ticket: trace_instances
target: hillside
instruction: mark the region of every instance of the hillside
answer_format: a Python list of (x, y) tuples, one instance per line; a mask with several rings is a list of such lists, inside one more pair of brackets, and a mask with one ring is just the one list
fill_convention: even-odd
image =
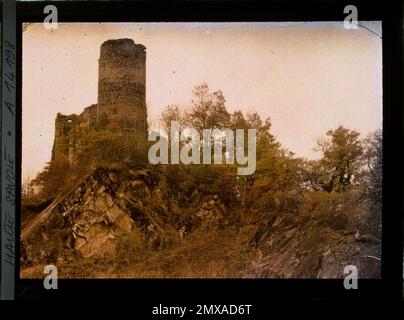
[[(312, 198), (300, 212), (269, 212), (257, 205), (247, 214), (238, 206), (230, 205), (212, 185), (194, 184), (188, 178), (188, 186), (174, 195), (167, 186), (171, 183), (183, 183), (184, 176), (173, 177), (169, 167), (153, 167), (149, 168), (99, 168), (76, 185), (65, 195), (56, 199), (45, 211), (46, 217), (39, 215), (27, 224), (22, 233), (21, 277), (26, 278), (42, 278), (44, 264), (54, 264), (58, 266), (60, 277), (73, 278), (155, 277), (246, 278), (268, 277), (273, 278), (342, 278), (344, 265), (353, 264), (357, 266), (361, 277), (378, 277), (380, 273), (380, 262), (371, 256), (380, 257), (380, 241), (371, 234), (366, 234), (346, 220), (347, 209), (351, 215), (357, 215), (367, 208), (351, 206), (358, 199), (340, 195)], [(326, 212), (335, 211), (334, 218), (324, 213), (325, 206), (335, 206)]]

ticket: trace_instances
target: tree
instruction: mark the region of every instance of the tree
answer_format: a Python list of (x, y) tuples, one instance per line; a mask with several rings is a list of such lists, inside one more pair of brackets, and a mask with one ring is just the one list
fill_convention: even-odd
[(35, 192), (34, 184), (29, 176), (27, 176), (22, 184), (21, 191), (21, 196), (24, 201), (28, 201), (34, 196)]
[(365, 150), (363, 157), (364, 159), (364, 178), (362, 183), (365, 187), (365, 194), (370, 201), (369, 215), (367, 223), (369, 229), (372, 234), (381, 235), (382, 219), (382, 197), (383, 163), (383, 156), (382, 133), (380, 129), (368, 135), (364, 140)]
[(226, 109), (224, 96), (221, 90), (211, 93), (206, 83), (196, 86), (193, 90), (194, 100), (193, 98), (191, 110), (187, 115), (187, 124), (194, 128), (201, 133), (203, 129), (207, 129), (224, 128), (228, 127), (230, 120), (230, 115)]
[(231, 115), (230, 122), (230, 128), (234, 130), (239, 129), (245, 129), (245, 136), (244, 138), (247, 142), (247, 129), (256, 129), (256, 152), (257, 160), (260, 160), (265, 154), (269, 150), (278, 149), (280, 145), (270, 131), (271, 126), (271, 122), (269, 117), (263, 121), (258, 113), (247, 113), (247, 120), (241, 111), (236, 111)]
[(331, 170), (328, 169), (323, 165), (321, 160), (309, 160), (305, 159), (302, 164), (303, 176), (303, 187), (308, 190), (313, 191), (332, 191), (332, 183), (329, 178), (332, 174)]
[(274, 136), (270, 132), (271, 122), (269, 117), (263, 121), (258, 113), (254, 113), (252, 114), (247, 114), (247, 120), (249, 128), (252, 128), (256, 129), (257, 135), (256, 137), (257, 141), (257, 159), (261, 159), (261, 157), (265, 154), (266, 150), (277, 149), (281, 146), (276, 140)]
[(231, 116), (230, 121), (230, 125), (233, 130), (240, 129), (248, 129), (249, 124), (245, 118), (242, 112), (243, 111), (235, 111)]
[(324, 166), (324, 172), (327, 174), (326, 181), (321, 182), (323, 189), (328, 192), (335, 191), (344, 191), (353, 183), (353, 179), (358, 175), (362, 164), (362, 156), (364, 151), (361, 139), (359, 138), (360, 133), (340, 126), (334, 130), (330, 130), (326, 133), (326, 137), (320, 138), (317, 142), (318, 146), (317, 151), (321, 151), (323, 153), (323, 157), (320, 161), (320, 165)]
[(367, 181), (365, 182), (368, 187), (368, 191), (369, 195), (373, 202), (377, 204), (381, 204), (382, 198), (382, 188), (383, 166), (383, 157), (382, 134), (382, 130), (377, 130), (367, 136), (364, 140), (365, 151), (363, 156), (364, 162), (366, 169), (366, 173)]
[(141, 152), (139, 152), (136, 136), (133, 134), (129, 134), (123, 135), (119, 132), (112, 132), (108, 130), (105, 130), (101, 132), (96, 132), (88, 134), (85, 141), (85, 145), (80, 151), (77, 158), (77, 167), (83, 169), (87, 167), (87, 171), (94, 167), (103, 166), (128, 165), (139, 164), (144, 164), (146, 160)]
[(181, 129), (185, 124), (185, 120), (184, 116), (180, 111), (178, 105), (168, 105), (163, 111), (160, 116), (160, 120), (162, 123), (164, 129), (168, 132), (170, 131), (172, 121), (176, 121), (179, 122)]
[(31, 183), (33, 188), (38, 187), (39, 189), (39, 198), (42, 198), (44, 200), (48, 200), (56, 197), (59, 193), (66, 185), (66, 180), (68, 179), (70, 171), (69, 164), (66, 158), (59, 160), (54, 160), (48, 163), (45, 168), (41, 171)]

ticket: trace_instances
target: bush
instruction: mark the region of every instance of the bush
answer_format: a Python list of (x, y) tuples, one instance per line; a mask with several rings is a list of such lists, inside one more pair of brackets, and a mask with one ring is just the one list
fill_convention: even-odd
[(365, 233), (369, 233), (373, 232), (369, 228), (369, 209), (367, 201), (363, 198), (361, 193), (357, 190), (354, 189), (350, 191), (341, 193), (342, 192), (307, 192), (305, 195), (305, 199), (301, 211), (302, 215), (315, 220), (324, 225), (337, 230), (360, 230)]

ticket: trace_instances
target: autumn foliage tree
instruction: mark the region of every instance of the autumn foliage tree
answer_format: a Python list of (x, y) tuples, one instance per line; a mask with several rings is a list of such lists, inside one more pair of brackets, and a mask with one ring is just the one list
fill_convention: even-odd
[(203, 83), (193, 88), (193, 97), (190, 110), (186, 116), (186, 121), (188, 126), (192, 127), (201, 133), (203, 129), (225, 128), (229, 125), (230, 117), (225, 105), (225, 99), (221, 90), (212, 93), (206, 83)]
[[(226, 105), (226, 100), (222, 91), (211, 91), (206, 83), (194, 87), (192, 100), (187, 108), (182, 109), (177, 105), (168, 105), (160, 115), (160, 125), (169, 132), (173, 120), (179, 122), (180, 128), (191, 127), (198, 131), (202, 140), (203, 129), (244, 129), (244, 151), (247, 152), (247, 129), (256, 129), (256, 170), (253, 174), (244, 176), (237, 175), (237, 164), (148, 165), (147, 159), (141, 159), (134, 151), (136, 144), (134, 137), (122, 131), (122, 127), (103, 115), (95, 131), (88, 134), (74, 163), (69, 164), (65, 161), (51, 161), (33, 182), (43, 196), (51, 200), (61, 194), (74, 178), (82, 177), (96, 167), (118, 168), (124, 171), (135, 164), (148, 167), (156, 182), (153, 186), (156, 196), (144, 209), (166, 219), (167, 231), (186, 229), (186, 234), (177, 248), (184, 249), (185, 264), (188, 271), (193, 251), (202, 263), (212, 261), (212, 244), (219, 244), (218, 261), (230, 253), (222, 250), (226, 241), (224, 235), (228, 234), (228, 243), (235, 244), (234, 239), (240, 239), (239, 247), (231, 252), (237, 262), (244, 254), (249, 263), (253, 260), (245, 252), (255, 252), (251, 242), (258, 249), (259, 256), (288, 252), (285, 256), (290, 260), (298, 242), (308, 243), (294, 262), (311, 253), (315, 264), (313, 276), (317, 276), (317, 266), (331, 247), (327, 244), (351, 238), (356, 243), (357, 234), (375, 235), (375, 239), (381, 235), (382, 167), (382, 131), (376, 131), (363, 140), (358, 132), (341, 126), (326, 132), (324, 137), (318, 139), (316, 149), (322, 154), (318, 160), (301, 158), (282, 146), (272, 132), (271, 118), (264, 119), (257, 113), (244, 113), (239, 110), (228, 112)], [(213, 208), (220, 209), (222, 217), (217, 228), (198, 230), (198, 217), (202, 213), (214, 214)], [(162, 259), (174, 259), (172, 271), (178, 269), (178, 251), (173, 254), (161, 254)], [(137, 246), (133, 241), (126, 243), (122, 250), (123, 256)], [(155, 252), (151, 252), (152, 264), (157, 262)], [(309, 251), (315, 247), (324, 248), (324, 252), (317, 250)], [(139, 259), (136, 249), (132, 255)], [(224, 138), (223, 151), (227, 149)], [(195, 246), (186, 247), (190, 243)]]
[(46, 166), (36, 177), (32, 182), (32, 186), (38, 187), (39, 191), (39, 197), (46, 201), (53, 198), (57, 196), (60, 191), (64, 188), (65, 183), (69, 176), (69, 165), (67, 159), (61, 159), (49, 162)]
[(365, 183), (369, 186), (368, 190), (370, 198), (376, 203), (381, 203), (382, 197), (383, 156), (382, 133), (382, 130), (377, 130), (367, 136), (364, 141), (365, 151), (363, 155), (365, 170)]
[[(177, 105), (170, 105), (160, 114), (160, 122), (165, 130), (169, 130), (173, 121), (179, 121), (181, 129), (191, 126), (201, 134), (203, 129), (244, 129), (246, 142), (248, 129), (256, 129), (256, 170), (254, 174), (246, 176), (237, 176), (236, 169), (237, 164), (193, 165), (162, 166), (156, 169), (165, 183), (167, 196), (175, 198), (184, 206), (193, 199), (209, 194), (218, 196), (232, 212), (236, 212), (251, 216), (253, 212), (257, 212), (262, 216), (281, 213), (296, 214), (307, 211), (308, 215), (317, 210), (319, 214), (327, 219), (334, 219), (327, 208), (355, 202), (357, 198), (352, 196), (351, 190), (359, 190), (369, 199), (373, 199), (375, 213), (381, 210), (376, 204), (381, 204), (382, 172), (382, 136), (380, 131), (374, 133), (365, 139), (361, 139), (359, 132), (341, 126), (329, 131), (317, 141), (317, 150), (321, 152), (321, 157), (318, 161), (296, 157), (294, 153), (282, 147), (271, 131), (271, 118), (264, 119), (257, 113), (244, 114), (240, 109), (230, 113), (226, 106), (226, 100), (222, 91), (211, 91), (207, 84), (203, 83), (193, 89), (193, 98), (188, 107), (183, 110)], [(74, 174), (78, 177), (91, 171), (92, 167), (147, 163), (147, 159), (140, 159), (133, 151), (136, 147), (134, 138), (129, 134), (124, 134), (116, 124), (104, 118), (96, 131), (88, 135), (74, 164), (52, 161), (37, 177), (34, 182), (47, 197), (55, 197), (58, 192), (68, 185)], [(346, 205), (343, 212), (350, 212), (350, 208)], [(224, 140), (223, 151), (227, 147)], [(345, 222), (337, 225), (342, 228)]]
[(181, 112), (178, 105), (168, 105), (163, 111), (160, 116), (160, 120), (164, 129), (168, 132), (170, 130), (172, 121), (175, 121), (179, 123), (181, 128), (185, 127), (185, 118), (183, 114)]
[(364, 150), (362, 142), (359, 137), (361, 133), (340, 126), (334, 130), (329, 130), (324, 137), (317, 140), (318, 147), (317, 150), (321, 151), (323, 156), (319, 163), (323, 168), (324, 173), (321, 178), (320, 183), (325, 191), (345, 191), (354, 181), (355, 177), (359, 174), (362, 164), (362, 157)]

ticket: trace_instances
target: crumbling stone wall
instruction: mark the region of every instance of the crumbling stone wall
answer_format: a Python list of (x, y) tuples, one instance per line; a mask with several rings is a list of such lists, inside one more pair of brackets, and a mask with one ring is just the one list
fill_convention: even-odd
[(83, 139), (89, 130), (93, 130), (96, 125), (96, 105), (92, 105), (84, 109), (85, 110), (79, 115), (74, 114), (68, 115), (64, 115), (58, 112), (55, 122), (55, 134), (54, 143), (52, 151), (52, 161), (67, 160), (71, 165), (74, 161), (74, 156), (80, 149), (80, 147), (84, 145)]
[(78, 116), (74, 114), (70, 115), (63, 115), (60, 113), (58, 113), (55, 122), (55, 135), (53, 148), (52, 153), (52, 161), (57, 161), (62, 160), (66, 158), (71, 162), (73, 155), (73, 151), (79, 138), (79, 121)]
[(98, 103), (88, 107), (79, 115), (63, 115), (58, 113), (55, 122), (55, 135), (52, 153), (52, 160), (66, 159), (72, 163), (84, 140), (86, 133), (95, 129), (101, 118), (107, 118), (109, 122), (115, 122), (122, 130), (123, 134), (129, 134), (136, 140), (134, 152), (145, 155), (147, 142), (147, 117), (145, 91), (146, 81), (146, 48), (140, 44), (135, 44), (132, 39), (118, 39), (105, 41), (101, 46), (99, 62)]

